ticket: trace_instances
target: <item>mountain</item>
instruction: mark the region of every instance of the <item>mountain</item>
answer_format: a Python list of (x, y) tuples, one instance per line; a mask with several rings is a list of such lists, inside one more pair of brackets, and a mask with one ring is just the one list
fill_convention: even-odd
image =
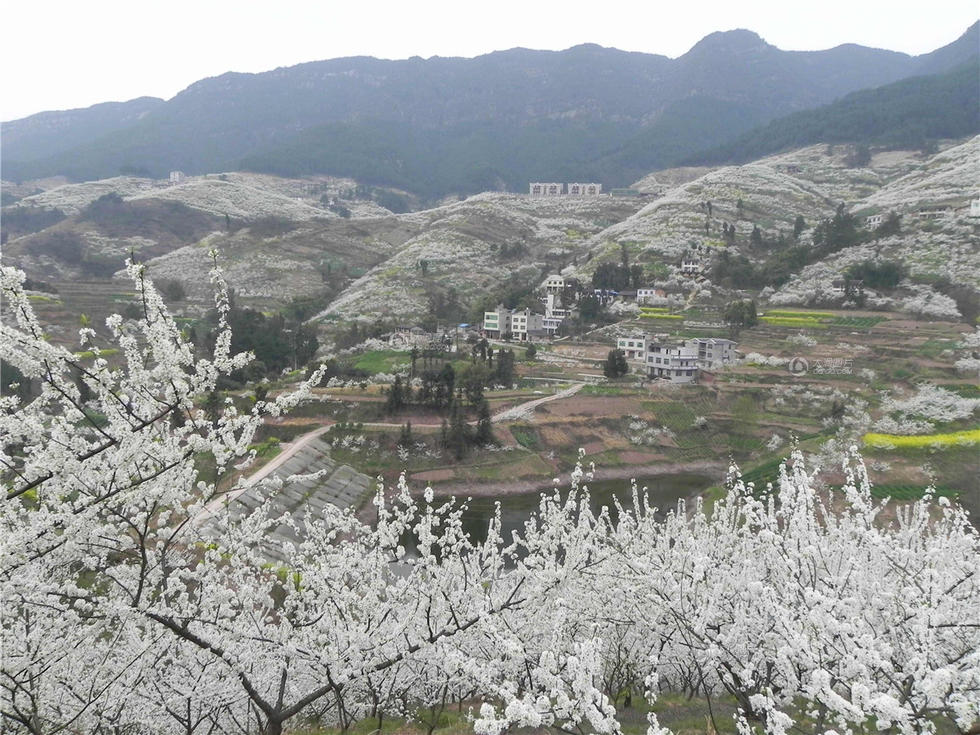
[(142, 97), (126, 102), (108, 102), (81, 109), (44, 112), (2, 124), (2, 137), (0, 141), (0, 156), (5, 160), (33, 160), (51, 156), (88, 144), (107, 134), (126, 128), (137, 123), (149, 113), (165, 104), (164, 100), (152, 97)]
[(856, 92), (830, 104), (777, 119), (750, 131), (723, 145), (690, 157), (684, 162), (693, 165), (745, 162), (783, 150), (819, 143), (877, 144), (892, 147), (923, 147), (929, 140), (959, 138), (980, 133), (980, 56), (974, 55), (973, 59), (946, 73), (911, 78), (873, 89)]
[(493, 189), (522, 190), (530, 180), (599, 180), (608, 186), (625, 184), (653, 168), (662, 167), (782, 115), (819, 105), (860, 89), (887, 84), (929, 68), (945, 70), (964, 60), (970, 38), (921, 57), (850, 45), (814, 52), (781, 51), (747, 29), (710, 34), (680, 58), (626, 52), (588, 44), (558, 52), (511, 49), (470, 59), (439, 58), (392, 61), (361, 57), (314, 62), (258, 74), (231, 73), (197, 82), (167, 102), (156, 104), (136, 121), (97, 133), (91, 127), (71, 145), (44, 155), (35, 135), (21, 133), (8, 142), (7, 127), (30, 130), (25, 121), (4, 124), (4, 171), (6, 179), (23, 180), (59, 173), (80, 181), (128, 173), (161, 178), (174, 169), (198, 173), (243, 169), (289, 176), (319, 174), (350, 177), (365, 183), (396, 186), (428, 198)]
[(927, 75), (936, 74), (952, 68), (975, 56), (980, 50), (980, 20), (971, 26), (961, 37), (952, 43), (917, 58), (915, 66), (915, 75)]

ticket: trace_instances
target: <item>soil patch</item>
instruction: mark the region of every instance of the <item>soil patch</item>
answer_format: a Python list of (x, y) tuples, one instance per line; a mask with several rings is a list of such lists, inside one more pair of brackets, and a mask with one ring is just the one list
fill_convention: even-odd
[(439, 469), (424, 471), (412, 474), (409, 478), (413, 481), (430, 482), (443, 482), (455, 478), (455, 471), (450, 468)]

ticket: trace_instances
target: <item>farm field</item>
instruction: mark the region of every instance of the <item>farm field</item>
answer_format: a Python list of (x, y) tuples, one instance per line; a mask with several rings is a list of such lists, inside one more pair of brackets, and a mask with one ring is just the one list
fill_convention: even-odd
[[(538, 345), (537, 359), (517, 361), (517, 389), (487, 391), (486, 396), (493, 413), (520, 406), (579, 382), (586, 383), (574, 396), (541, 404), (518, 418), (493, 425), (496, 443), (456, 459), (439, 447), (441, 416), (409, 407), (392, 416), (384, 413), (386, 386), (347, 387), (327, 390), (308, 416), (312, 422), (343, 422), (356, 428), (337, 434), (334, 450), (340, 460), (370, 475), (393, 480), (402, 468), (416, 486), (432, 485), (437, 492), (488, 495), (533, 491), (568, 473), (584, 449), (585, 462), (626, 483), (629, 476), (691, 468), (707, 473), (719, 487), (733, 461), (758, 489), (777, 479), (779, 464), (797, 447), (816, 461), (829, 440), (865, 442), (874, 496), (902, 501), (919, 497), (928, 486), (971, 507), (980, 507), (977, 458), (971, 454), (978, 430), (959, 426), (956, 430), (875, 443), (870, 430), (884, 395), (912, 393), (921, 382), (933, 382), (966, 397), (978, 394), (976, 383), (953, 368), (964, 327), (952, 323), (910, 322), (899, 314), (790, 310), (773, 310), (771, 319), (737, 334), (739, 354), (759, 356), (710, 373), (700, 385), (677, 386), (649, 380), (636, 372), (612, 382), (601, 377), (601, 363), (612, 342), (602, 330), (580, 339)], [(351, 358), (357, 369), (385, 373), (410, 361), (407, 352), (373, 350)], [(674, 314), (673, 336), (687, 338), (710, 331), (698, 326), (721, 318), (701, 308), (690, 326), (684, 313)], [(407, 451), (397, 449), (399, 431), (409, 422), (416, 444)], [(795, 357), (805, 359), (808, 370), (794, 374), (787, 366)], [(639, 319), (622, 323), (628, 329), (642, 329), (650, 317), (641, 312)], [(833, 467), (823, 466), (829, 486), (842, 479)], [(468, 358), (450, 360), (456, 370), (464, 368)], [(922, 452), (926, 452), (930, 475), (922, 473)], [(646, 309), (655, 319), (663, 314)]]

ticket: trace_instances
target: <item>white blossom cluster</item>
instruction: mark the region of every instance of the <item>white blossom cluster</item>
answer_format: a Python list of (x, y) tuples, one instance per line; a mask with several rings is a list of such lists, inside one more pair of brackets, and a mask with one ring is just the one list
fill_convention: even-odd
[[(586, 197), (534, 198), (485, 192), (459, 202), (423, 212), (399, 215), (398, 221), (418, 228), (391, 257), (373, 268), (352, 284), (319, 316), (337, 315), (343, 318), (412, 317), (426, 311), (428, 294), (433, 284), (456, 289), (463, 304), (489, 293), (497, 293), (500, 285), (513, 277), (538, 279), (546, 254), (580, 248), (585, 238), (601, 230), (599, 223), (607, 218), (618, 219), (635, 211), (639, 204), (630, 200), (614, 200), (608, 197)], [(519, 257), (500, 255), (501, 248), (518, 245), (526, 249)], [(424, 278), (419, 265), (423, 261), (428, 265)]]
[(220, 217), (227, 215), (232, 218), (249, 221), (270, 216), (282, 217), (297, 221), (336, 216), (327, 210), (290, 196), (285, 196), (274, 191), (242, 183), (212, 178), (195, 177), (182, 184), (131, 196), (135, 200), (152, 198), (179, 202), (189, 207)]
[(883, 433), (904, 435), (927, 434), (936, 429), (937, 425), (969, 418), (980, 408), (980, 399), (966, 398), (946, 389), (932, 385), (920, 385), (914, 394), (904, 399), (899, 399), (892, 396), (886, 397), (882, 403), (881, 408), (883, 415), (875, 424), (875, 430)]
[(37, 194), (23, 198), (18, 204), (19, 206), (55, 209), (69, 215), (77, 214), (94, 201), (107, 194), (114, 193), (125, 199), (146, 193), (160, 190), (165, 186), (164, 182), (159, 182), (149, 179), (121, 176), (107, 179), (59, 186)]
[(803, 332), (799, 332), (786, 338), (786, 342), (797, 346), (814, 347), (817, 343), (816, 339)]
[(748, 364), (769, 367), (781, 367), (789, 363), (789, 358), (772, 355), (767, 356), (756, 352), (752, 352), (745, 355), (743, 361)]
[[(553, 727), (570, 732), (614, 734), (622, 731), (613, 702), (621, 691), (645, 692), (649, 700), (694, 680), (702, 693), (727, 693), (737, 701), (739, 730), (785, 735), (803, 718), (821, 723), (819, 732), (862, 732), (869, 720), (900, 735), (927, 733), (944, 717), (966, 732), (980, 714), (979, 537), (964, 511), (946, 501), (920, 501), (883, 513), (854, 449), (843, 466), (845, 485), (832, 499), (820, 494), (797, 452), (768, 493), (744, 485), (733, 467), (727, 493), (709, 513), (700, 502), (656, 513), (634, 485), (632, 503), (593, 512), (582, 466), (573, 471), (570, 490), (542, 494), (538, 511), (517, 534), (503, 538), (499, 506), (475, 539), (465, 504), (411, 495), (404, 474), (394, 488), (377, 487), (374, 524), (330, 504), (315, 515), (277, 517), (233, 500), (243, 481), (226, 494), (196, 471), (194, 457), (210, 453), (221, 477), (251, 459), (249, 447), (264, 415), (279, 415), (310, 393), (310, 385), (241, 414), (229, 403), (216, 417), (198, 407), (223, 375), (245, 366), (249, 357), (231, 355), (223, 281), (215, 274), (220, 325), (213, 359), (195, 357), (140, 266), (128, 270), (148, 308), (144, 320), (108, 320), (123, 363), (80, 363), (74, 354), (47, 342), (22, 287), (24, 274), (0, 269), (0, 291), (11, 319), (0, 324), (0, 351), (37, 389), (0, 397), (0, 461), (4, 466), (0, 521), (0, 590), (3, 612), (0, 708), (5, 733), (201, 732), (276, 735), (300, 727), (348, 729), (360, 719), (408, 716), (464, 699), (477, 701), (476, 735), (500, 735), (517, 727)], [(259, 482), (268, 494), (317, 479), (306, 476)], [(285, 562), (271, 565), (261, 549), (273, 531)], [(652, 713), (647, 735), (668, 734)]]
[(635, 445), (648, 446), (652, 446), (660, 444), (664, 439), (669, 440), (673, 439), (674, 435), (672, 431), (666, 427), (656, 425), (638, 416), (631, 415), (627, 417), (627, 434), (630, 442)]
[(867, 198), (866, 205), (883, 209), (910, 210), (921, 204), (932, 205), (942, 202), (956, 202), (958, 207), (964, 198), (964, 192), (969, 192), (980, 179), (980, 135), (961, 144), (948, 148), (936, 154), (910, 172), (901, 176)]
[(902, 301), (901, 308), (917, 316), (930, 317), (948, 320), (958, 320), (962, 318), (956, 303), (952, 298), (937, 292), (928, 285), (905, 283), (905, 287), (914, 295)]

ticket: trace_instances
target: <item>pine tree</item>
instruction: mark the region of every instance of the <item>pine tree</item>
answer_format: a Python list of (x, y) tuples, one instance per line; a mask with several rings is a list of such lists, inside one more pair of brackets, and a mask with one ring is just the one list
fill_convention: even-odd
[(401, 410), (405, 404), (403, 389), (400, 375), (396, 375), (395, 380), (389, 391), (386, 403), (386, 413), (393, 414)]
[(618, 349), (609, 350), (609, 352), (603, 366), (603, 373), (607, 378), (614, 379), (627, 374), (629, 370), (629, 366), (623, 351)]
[(475, 440), (477, 444), (482, 445), (490, 444), (494, 442), (494, 438), (492, 428), (492, 424), (489, 406), (488, 402), (484, 398), (481, 402), (478, 409), (478, 419)]
[(465, 455), (467, 451), (469, 443), (469, 431), (466, 423), (461, 398), (453, 399), (450, 409), (450, 415), (447, 440), (454, 456), (457, 460), (461, 460)]
[(410, 421), (405, 423), (402, 427), (398, 442), (398, 445), (405, 448), (411, 447), (413, 443), (413, 439), (411, 425)]
[(794, 224), (794, 239), (798, 239), (800, 235), (806, 227), (805, 221), (802, 215), (797, 215)]

